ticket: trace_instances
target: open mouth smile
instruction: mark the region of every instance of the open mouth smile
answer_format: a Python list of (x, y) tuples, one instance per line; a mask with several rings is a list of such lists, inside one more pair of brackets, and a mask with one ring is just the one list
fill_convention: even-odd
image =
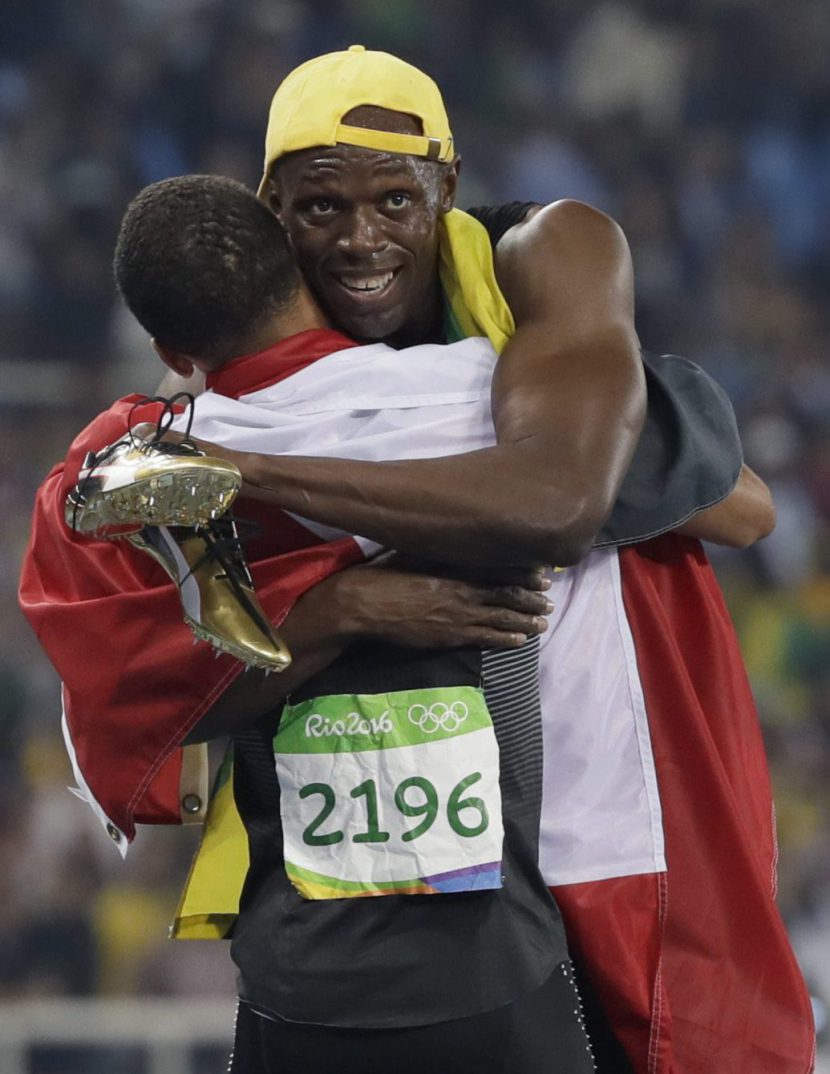
[(379, 297), (387, 292), (397, 276), (399, 269), (360, 275), (342, 275), (333, 273), (332, 277), (342, 290), (350, 296), (359, 300)]

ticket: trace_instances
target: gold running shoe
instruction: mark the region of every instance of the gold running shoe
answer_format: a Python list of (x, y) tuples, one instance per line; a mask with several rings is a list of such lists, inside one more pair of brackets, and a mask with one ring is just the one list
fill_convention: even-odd
[(65, 507), (65, 521), (76, 532), (101, 538), (125, 536), (143, 526), (201, 526), (223, 515), (233, 502), (242, 484), (241, 474), (233, 464), (205, 455), (189, 437), (194, 397), (182, 392), (189, 401), (189, 420), (184, 440), (174, 443), (162, 439), (175, 416), (173, 405), (179, 397), (159, 400), (166, 404), (156, 426), (145, 426), (150, 434), (146, 437), (133, 428), (122, 438), (98, 452), (87, 455), (77, 483), (67, 496)]
[(199, 528), (179, 531), (149, 526), (127, 537), (130, 542), (153, 557), (165, 570), (179, 588), (184, 618), (197, 637), (253, 667), (281, 671), (291, 664), (291, 655), (281, 638), (269, 622), (255, 595), (253, 584), (233, 519), (228, 515)]

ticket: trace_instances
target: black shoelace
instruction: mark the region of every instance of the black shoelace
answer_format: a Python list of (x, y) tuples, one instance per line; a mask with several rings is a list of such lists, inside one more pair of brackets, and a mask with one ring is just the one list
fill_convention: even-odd
[(242, 606), (265, 636), (270, 639), (272, 635), (271, 626), (248, 596), (254, 586), (239, 533), (239, 527), (257, 528), (255, 524), (241, 522), (235, 519), (231, 512), (227, 512), (219, 518), (196, 530), (205, 542), (205, 551), (184, 577), (182, 582), (207, 562), (216, 562), (223, 570), (222, 576), (227, 579)]
[[(86, 497), (94, 480), (95, 471), (109, 459), (117, 449), (127, 443), (136, 450), (154, 450), (170, 455), (202, 455), (190, 436), (194, 414), (194, 396), (187, 392), (179, 392), (170, 397), (159, 396), (143, 397), (134, 403), (128, 416), (126, 434), (97, 453), (88, 451), (81, 468), (88, 471), (68, 495), (72, 506), (72, 531), (77, 532), (77, 514), (86, 504)], [(163, 407), (152, 435), (148, 438), (138, 437), (134, 431), (135, 410), (150, 403), (162, 403)], [(178, 442), (164, 441), (164, 436), (170, 431), (173, 421), (179, 416), (173, 408), (181, 400), (185, 400), (186, 428), (182, 440)]]
[[(170, 397), (159, 396), (145, 397), (137, 401), (131, 409), (128, 419), (128, 436), (133, 446), (154, 448), (169, 454), (202, 454), (190, 436), (194, 417), (195, 397), (189, 392), (179, 392)], [(163, 409), (157, 420), (156, 429), (149, 439), (135, 437), (133, 430), (134, 415), (138, 407), (157, 402), (163, 404)], [(185, 400), (185, 411), (187, 422), (183, 438), (180, 442), (170, 442), (163, 439), (172, 426), (173, 421), (179, 416), (174, 409), (175, 404), (181, 400)]]

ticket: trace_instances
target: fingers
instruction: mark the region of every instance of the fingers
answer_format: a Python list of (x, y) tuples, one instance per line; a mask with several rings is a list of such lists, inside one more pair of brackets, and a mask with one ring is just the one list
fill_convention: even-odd
[(467, 605), (468, 616), (474, 621), (468, 623), (467, 629), (472, 637), (467, 643), (483, 648), (516, 648), (526, 643), (528, 639), (544, 632), (548, 627), (547, 615), (553, 610), (553, 604), (543, 593), (515, 584), (487, 588), (479, 587), (473, 603)]
[(454, 611), (452, 618), (463, 633), (463, 643), (484, 647), (516, 647), (525, 643), (528, 639), (545, 631), (549, 625), (546, 616), (552, 609), (552, 605), (544, 595), (515, 586), (498, 587), (491, 589), (469, 586), (460, 583), (454, 597)]
[(549, 614), (553, 609), (553, 604), (543, 592), (531, 590), (519, 585), (496, 586), (483, 591), (483, 603), (513, 610), (531, 615), (543, 616)]
[(466, 625), (455, 643), (482, 648), (517, 648), (525, 644), (529, 639), (538, 635), (545, 631), (548, 625), (546, 618), (539, 616), (530, 616), (504, 609), (494, 608), (481, 608), (478, 622)]
[(481, 649), (519, 649), (528, 642), (529, 636), (524, 633), (507, 633), (496, 630), (489, 630), (484, 627), (471, 631), (470, 636), (455, 644)]
[[(509, 644), (521, 644), (529, 638), (543, 632), (548, 628), (547, 616), (553, 609), (553, 604), (543, 593), (512, 585), (491, 587), (475, 586), (468, 583), (424, 577), (421, 582), (447, 597), (448, 603), (444, 608), (448, 623), (455, 623), (466, 631), (476, 631), (479, 638), (484, 632), (492, 645), (496, 636), (503, 641), (510, 634)], [(480, 640), (474, 644), (483, 644)]]
[(392, 569), (373, 569), (361, 566), (340, 573), (339, 593), (349, 611), (352, 632), (357, 636), (379, 637), (391, 643), (417, 648), (469, 646), (480, 648), (517, 648), (546, 629), (551, 605), (543, 593), (515, 585), (489, 586), (428, 575), (416, 575)]
[(506, 633), (520, 633), (526, 636), (532, 636), (544, 632), (548, 626), (548, 622), (545, 616), (523, 613), (507, 608), (485, 606), (480, 609), (476, 619), (476, 625), (494, 629)]

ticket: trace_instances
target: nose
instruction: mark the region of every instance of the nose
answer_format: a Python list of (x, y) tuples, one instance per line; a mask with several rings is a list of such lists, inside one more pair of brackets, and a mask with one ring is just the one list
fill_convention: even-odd
[(389, 241), (384, 231), (382, 217), (373, 206), (362, 206), (357, 208), (349, 215), (346, 225), (337, 242), (338, 249), (344, 254), (356, 258), (368, 258), (380, 253), (388, 247)]

